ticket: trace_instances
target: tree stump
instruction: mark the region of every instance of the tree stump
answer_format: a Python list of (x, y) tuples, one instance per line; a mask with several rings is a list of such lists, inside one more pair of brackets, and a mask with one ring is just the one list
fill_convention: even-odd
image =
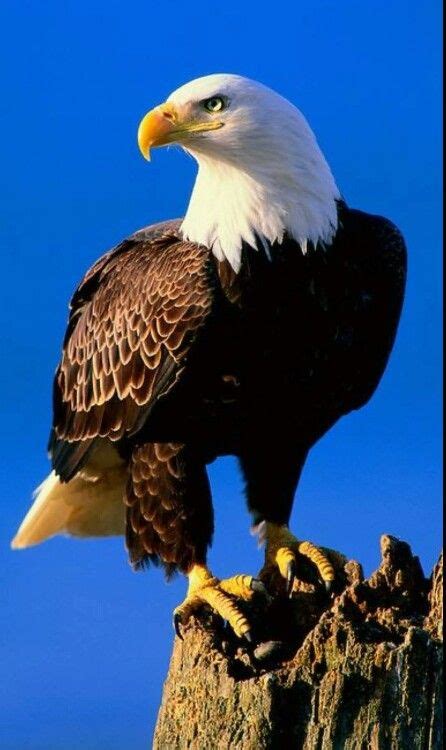
[(319, 592), (312, 578), (290, 601), (280, 596), (268, 602), (260, 598), (248, 607), (259, 646), (242, 645), (223, 625), (211, 617), (208, 623), (192, 620), (184, 630), (184, 641), (176, 638), (154, 737), (154, 750), (217, 750), (236, 747), (242, 750), (400, 750), (439, 750), (442, 746), (442, 555), (429, 580), (424, 577), (418, 558), (413, 555), (408, 544), (386, 535), (381, 538), (381, 565), (366, 581), (360, 565), (326, 549), (337, 568), (340, 587), (335, 598)]

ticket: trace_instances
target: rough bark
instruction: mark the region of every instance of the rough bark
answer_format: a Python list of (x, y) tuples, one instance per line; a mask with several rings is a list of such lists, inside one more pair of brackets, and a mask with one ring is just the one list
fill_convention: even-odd
[(184, 633), (184, 642), (176, 638), (154, 737), (154, 750), (239, 748), (245, 750), (286, 749), (307, 750), (383, 750), (392, 749), (436, 750), (442, 747), (442, 556), (429, 579), (425, 579), (418, 558), (412, 555), (409, 545), (389, 536), (381, 537), (381, 563), (377, 571), (365, 581), (359, 564), (327, 549), (337, 566), (341, 589), (333, 599), (319, 593), (310, 576), (292, 601), (279, 596), (273, 602), (257, 601), (249, 609), (260, 645), (253, 649), (240, 644), (223, 626), (211, 618), (207, 623), (192, 621)]

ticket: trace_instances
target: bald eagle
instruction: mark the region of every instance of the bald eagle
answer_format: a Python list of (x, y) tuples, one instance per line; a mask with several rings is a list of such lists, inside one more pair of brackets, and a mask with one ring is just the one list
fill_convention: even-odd
[(267, 87), (240, 76), (221, 74), (204, 77), (182, 86), (142, 119), (138, 133), (139, 150), (149, 159), (150, 148), (178, 144), (198, 161), (198, 173), (185, 217), (151, 226), (131, 235), (94, 264), (73, 295), (60, 364), (54, 380), (54, 413), (49, 448), (53, 471), (36, 492), (35, 500), (12, 544), (20, 549), (61, 533), (82, 537), (125, 533), (131, 563), (137, 568), (159, 561), (169, 574), (179, 569), (189, 577), (187, 596), (175, 611), (177, 630), (203, 603), (228, 620), (237, 635), (251, 637), (250, 623), (238, 603), (263, 586), (250, 574), (219, 581), (205, 564), (213, 530), (213, 510), (205, 465), (224, 454), (237, 456), (244, 474), (249, 509), (265, 540), (266, 567), (275, 568), (289, 594), (296, 588), (299, 556), (309, 557), (319, 578), (329, 587), (335, 576), (328, 555), (311, 543), (295, 539), (288, 526), (294, 495), (309, 450), (342, 416), (366, 404), (377, 387), (392, 349), (403, 300), (406, 270), (406, 249), (399, 230), (388, 220), (347, 207), (307, 121), (295, 106)]

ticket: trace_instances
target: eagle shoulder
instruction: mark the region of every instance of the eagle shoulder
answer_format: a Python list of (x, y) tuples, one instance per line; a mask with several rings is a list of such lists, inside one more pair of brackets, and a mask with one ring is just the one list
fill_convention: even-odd
[(179, 222), (168, 222), (138, 231), (97, 261), (84, 277), (71, 299), (69, 320), (60, 363), (55, 375), (53, 433), (50, 443), (50, 451), (56, 472), (71, 473), (75, 467), (69, 461), (67, 444), (89, 443), (99, 437), (117, 441), (138, 431), (147, 418), (155, 402), (171, 388), (181, 375), (189, 352), (212, 311), (214, 297), (213, 278), (209, 251), (197, 244), (183, 241), (178, 233)]

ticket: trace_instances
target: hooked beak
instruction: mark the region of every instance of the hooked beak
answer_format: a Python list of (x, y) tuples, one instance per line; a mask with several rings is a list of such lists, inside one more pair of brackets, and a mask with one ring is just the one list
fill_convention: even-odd
[(167, 102), (156, 107), (145, 115), (141, 121), (138, 130), (138, 146), (143, 156), (150, 161), (150, 148), (157, 147), (178, 142), (192, 133), (209, 131), (223, 127), (223, 123), (218, 121), (213, 120), (206, 122), (197, 122), (193, 120), (186, 121), (182, 120), (175, 106)]

